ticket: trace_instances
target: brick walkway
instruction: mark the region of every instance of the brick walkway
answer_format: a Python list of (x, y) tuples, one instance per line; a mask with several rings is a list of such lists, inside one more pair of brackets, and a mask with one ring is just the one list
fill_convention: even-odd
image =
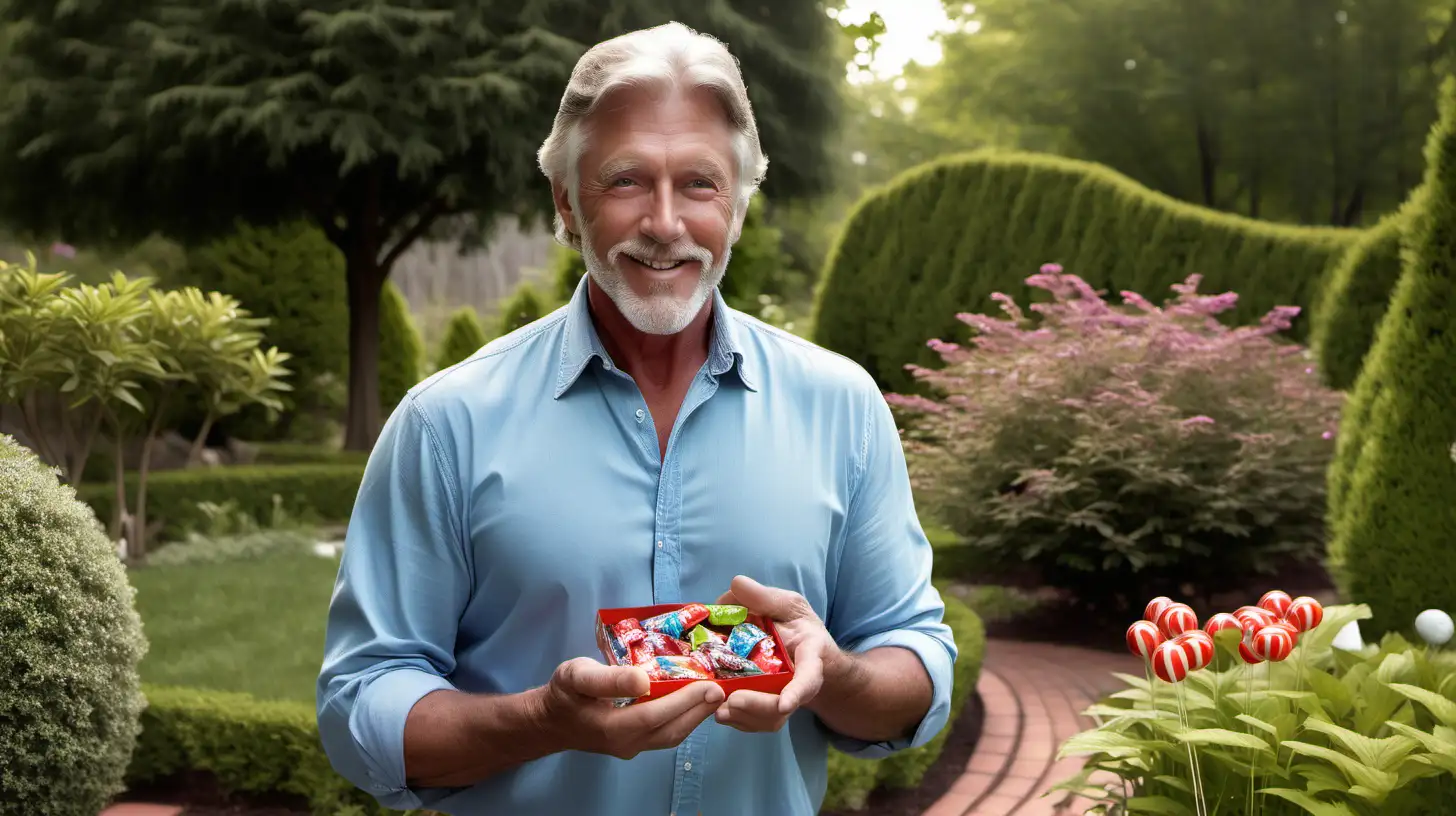
[(1132, 656), (1045, 644), (989, 641), (978, 689), (986, 709), (982, 733), (962, 778), (924, 816), (1042, 816), (1082, 814), (1090, 804), (1085, 800), (1064, 801), (1070, 796), (1064, 792), (1042, 797), (1043, 792), (1079, 771), (1083, 762), (1075, 758), (1056, 760), (1057, 749), (1065, 739), (1095, 724), (1080, 713), (1096, 700), (1123, 686), (1110, 672), (1117, 671), (1142, 676), (1142, 663)]

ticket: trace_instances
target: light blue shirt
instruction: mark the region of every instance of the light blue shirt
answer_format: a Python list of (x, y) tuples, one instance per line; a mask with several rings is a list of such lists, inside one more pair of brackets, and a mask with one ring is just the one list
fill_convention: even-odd
[[(634, 381), (614, 366), (594, 329), (583, 280), (569, 304), (417, 385), (388, 419), (367, 466), (355, 505), (328, 619), (326, 651), (316, 693), (321, 740), (336, 770), (389, 807), (427, 807), (457, 815), (668, 814), (811, 816), (825, 794), (828, 745), (861, 757), (878, 757), (931, 740), (947, 723), (956, 649), (931, 577), (931, 550), (916, 515), (897, 427), (873, 380), (855, 363), (727, 307), (715, 291), (710, 355), (691, 385), (661, 460), (653, 419)], [(714, 601), (738, 573), (805, 595), (841, 648), (856, 651), (896, 645), (919, 655), (933, 686), (933, 702), (911, 738), (893, 743), (866, 743), (833, 734), (810, 711), (800, 709), (778, 733), (748, 735), (709, 718), (676, 749), (645, 752), (628, 761), (586, 752), (564, 751), (461, 789), (418, 789), (406, 785), (402, 733), (411, 706), (432, 690), (511, 694), (547, 683), (558, 664), (580, 655), (601, 659), (592, 625), (598, 608)]]

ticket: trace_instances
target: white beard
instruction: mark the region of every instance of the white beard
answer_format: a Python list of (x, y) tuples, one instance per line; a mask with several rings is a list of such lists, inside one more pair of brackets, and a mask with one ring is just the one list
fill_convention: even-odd
[[(665, 246), (644, 238), (629, 239), (609, 248), (604, 261), (593, 245), (588, 225), (581, 224), (582, 254), (588, 273), (634, 327), (645, 334), (670, 335), (680, 332), (697, 316), (724, 275), (731, 255), (731, 246), (716, 263), (711, 252), (686, 238)], [(691, 295), (685, 298), (675, 295), (671, 283), (652, 283), (647, 295), (638, 295), (617, 264), (623, 253), (644, 258), (663, 257), (690, 259), (699, 262), (700, 276)]]

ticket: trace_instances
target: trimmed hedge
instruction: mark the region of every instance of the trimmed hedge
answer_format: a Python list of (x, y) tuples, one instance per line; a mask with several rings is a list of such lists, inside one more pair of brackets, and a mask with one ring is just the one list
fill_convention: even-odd
[(338, 464), (355, 464), (363, 466), (367, 461), (370, 452), (346, 450), (328, 445), (302, 442), (266, 442), (253, 443), (256, 447), (256, 455), (251, 465)]
[(904, 751), (879, 760), (861, 760), (833, 750), (829, 754), (828, 781), (823, 810), (852, 810), (862, 808), (871, 792), (878, 788), (911, 788), (919, 785), (926, 772), (939, 756), (955, 722), (978, 682), (985, 651), (985, 629), (980, 617), (960, 600), (948, 595), (942, 586), (941, 591), (945, 607), (945, 622), (953, 631), (959, 652), (954, 670), (954, 683), (949, 725), (924, 746)]
[(1428, 138), (1426, 181), (1406, 234), (1404, 269), (1345, 411), (1336, 456), (1329, 472), (1331, 538), (1328, 545), (1329, 568), (1346, 599), (1369, 606), (1373, 615), (1364, 632), (1367, 643), (1390, 631), (1411, 632), (1413, 619), (1422, 609), (1456, 609), (1456, 571), (1451, 567), (1450, 542), (1456, 534), (1456, 445), (1456, 277), (1456, 85), (1456, 79), (1448, 79), (1442, 86), (1441, 117)]
[(1316, 311), (1321, 318), (1314, 322), (1309, 342), (1318, 357), (1321, 377), (1328, 386), (1343, 390), (1353, 386), (1372, 343), (1376, 328), (1384, 314), (1401, 271), (1401, 240), (1407, 218), (1403, 212), (1387, 216), (1354, 243), (1331, 273)]
[(319, 742), (315, 713), (310, 705), (295, 701), (262, 701), (245, 694), (147, 685), (143, 689), (149, 703), (142, 717), (142, 732), (126, 776), (129, 785), (136, 786), (159, 781), (193, 770), (214, 774), (221, 788), (228, 793), (291, 794), (305, 799), (315, 814), (330, 816), (352, 805), (358, 814), (394, 814), (347, 781), (333, 769)]
[(462, 306), (453, 313), (447, 325), (444, 337), (440, 343), (435, 360), (435, 370), (444, 370), (466, 359), (488, 343), (489, 339), (475, 309), (469, 306)]
[(884, 389), (906, 392), (918, 390), (905, 364), (935, 365), (937, 357), (925, 346), (928, 339), (964, 340), (964, 328), (954, 314), (997, 310), (990, 296), (999, 290), (1021, 300), (1028, 294), (1023, 280), (1046, 262), (1058, 263), (1100, 289), (1137, 291), (1157, 301), (1191, 273), (1203, 274), (1202, 291), (1235, 291), (1240, 304), (1227, 315), (1235, 323), (1253, 321), (1278, 304), (1304, 307), (1289, 334), (1303, 341), (1326, 274), (1365, 232), (1357, 229), (1297, 227), (1264, 222), (1198, 207), (1153, 191), (1104, 166), (1064, 158), (1012, 152), (978, 152), (938, 160), (909, 171), (862, 199), (849, 215), (827, 261), (816, 294), (813, 340), (864, 365)]
[[(190, 528), (204, 528), (209, 518), (196, 506), (201, 502), (221, 503), (234, 502), (238, 510), (261, 522), (268, 520), (274, 511), (273, 496), (279, 495), (282, 509), (291, 516), (323, 523), (348, 521), (365, 467), (362, 463), (233, 466), (201, 470), (165, 471), (151, 474), (148, 481), (148, 518), (164, 523), (155, 541), (177, 540)], [(95, 510), (99, 519), (110, 519), (114, 500), (113, 484), (82, 484), (77, 495)], [(135, 495), (138, 475), (128, 472), (126, 488), (129, 495)]]
[(381, 412), (387, 417), (410, 389), (422, 380), (425, 361), (425, 348), (423, 339), (413, 317), (407, 300), (399, 289), (391, 282), (386, 282), (381, 293), (379, 320), (378, 383)]
[[(142, 717), (142, 733), (126, 779), (133, 786), (158, 781), (190, 770), (213, 773), (224, 791), (256, 794), (283, 793), (303, 797), (317, 815), (328, 816), (356, 806), (350, 813), (385, 814), (396, 812), (384, 809), (334, 771), (320, 745), (314, 711), (310, 705), (296, 701), (263, 701), (245, 694), (145, 685), (148, 707)], [(857, 760), (831, 750), (825, 808), (859, 808), (875, 786), (916, 786), (939, 754), (949, 733), (949, 727), (927, 745), (881, 760)], [(955, 598), (945, 597), (947, 624), (953, 628), (960, 653), (956, 663), (951, 722), (959, 715), (977, 681), (984, 652), (984, 628), (976, 614)]]

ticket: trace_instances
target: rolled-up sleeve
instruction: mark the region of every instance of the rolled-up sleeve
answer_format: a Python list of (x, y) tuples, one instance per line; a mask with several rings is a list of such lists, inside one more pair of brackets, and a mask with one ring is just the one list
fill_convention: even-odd
[(860, 653), (882, 647), (900, 647), (915, 653), (924, 667), (932, 687), (931, 704), (910, 737), (890, 742), (867, 742), (835, 734), (830, 740), (837, 749), (860, 758), (878, 758), (929, 742), (948, 722), (957, 649), (950, 629), (944, 622), (944, 603), (931, 581), (932, 552), (917, 516), (903, 449), (890, 407), (875, 388), (867, 397), (865, 429), (860, 444), (859, 464), (846, 517), (845, 533), (827, 627), (841, 648)]
[(403, 750), (404, 726), (411, 709), (425, 694), (453, 687), (447, 678), (455, 668), (453, 649), (458, 621), (470, 595), (470, 569), (464, 539), (458, 480), (439, 435), (415, 397), (407, 397), (386, 423), (368, 461), (349, 524), (334, 593), (329, 606), (324, 659), (316, 687), (317, 719), (321, 741), (334, 769), (385, 806), (402, 810), (422, 807), (448, 791), (415, 790), (407, 786)]

